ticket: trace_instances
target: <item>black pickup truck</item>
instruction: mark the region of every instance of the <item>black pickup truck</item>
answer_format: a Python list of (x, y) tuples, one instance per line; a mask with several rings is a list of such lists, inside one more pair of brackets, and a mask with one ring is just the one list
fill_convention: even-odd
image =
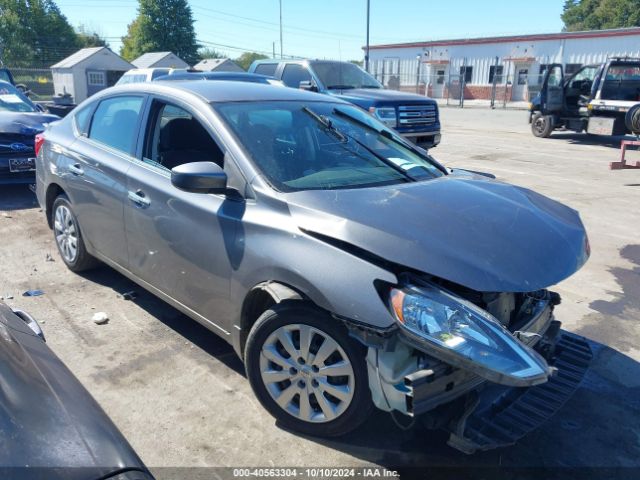
[(271, 59), (254, 61), (250, 67), (248, 72), (271, 76), (281, 81), (287, 86), (332, 95), (356, 105), (367, 111), (408, 139), (422, 148), (431, 148), (437, 146), (441, 139), (439, 113), (437, 104), (434, 100), (427, 97), (414, 94), (385, 89), (374, 77), (353, 63), (321, 60), (280, 60)]
[(607, 135), (622, 135), (635, 132), (635, 128), (631, 126), (637, 114), (640, 102), (640, 58), (614, 57), (603, 63), (584, 66), (572, 75), (565, 79), (563, 75), (563, 68), (561, 64), (551, 64), (546, 72), (541, 90), (530, 104), (530, 121), (533, 134), (538, 137), (549, 137), (554, 130), (561, 128), (578, 132), (585, 131), (590, 134)]

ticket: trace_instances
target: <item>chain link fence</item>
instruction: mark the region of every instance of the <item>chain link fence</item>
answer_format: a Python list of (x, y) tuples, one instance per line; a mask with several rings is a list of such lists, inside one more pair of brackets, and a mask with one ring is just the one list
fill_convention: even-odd
[(446, 74), (442, 72), (434, 75), (408, 74), (391, 73), (390, 74), (373, 74), (386, 88), (428, 96), (438, 101), (440, 105), (462, 106), (486, 106), (492, 108), (525, 108), (534, 96), (540, 91), (543, 80), (544, 74), (493, 75), (490, 83), (482, 84), (472, 83), (462, 74)]
[(13, 68), (9, 67), (17, 86), (23, 86), (28, 95), (32, 100), (41, 101), (51, 100), (54, 95), (54, 87), (52, 73), (50, 69), (46, 68)]

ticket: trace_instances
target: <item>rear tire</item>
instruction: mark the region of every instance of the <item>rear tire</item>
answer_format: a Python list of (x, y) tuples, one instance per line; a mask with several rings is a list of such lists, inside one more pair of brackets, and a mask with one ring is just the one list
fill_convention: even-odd
[(552, 119), (551, 115), (542, 115), (539, 111), (533, 115), (531, 125), (531, 129), (534, 136), (541, 138), (548, 138), (554, 130)]
[(347, 335), (346, 328), (321, 310), (303, 302), (290, 302), (276, 305), (262, 314), (250, 331), (245, 349), (245, 365), (248, 378), (256, 396), (266, 410), (285, 428), (305, 434), (326, 437), (341, 436), (357, 428), (369, 417), (373, 407), (368, 381), (365, 347)]
[(91, 269), (99, 265), (99, 261), (87, 252), (78, 222), (68, 198), (65, 194), (61, 194), (55, 200), (52, 207), (52, 220), (54, 239), (59, 252), (60, 256), (67, 267), (74, 272), (79, 272)]

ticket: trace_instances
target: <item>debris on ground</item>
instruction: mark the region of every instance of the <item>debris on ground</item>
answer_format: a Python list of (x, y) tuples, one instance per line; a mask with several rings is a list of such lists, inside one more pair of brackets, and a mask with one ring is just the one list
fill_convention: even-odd
[(47, 252), (45, 261), (50, 262), (55, 262), (55, 260), (49, 252), (48, 254)]
[(92, 321), (97, 324), (100, 325), (107, 323), (109, 320), (107, 313), (103, 312), (96, 312), (92, 317)]
[(136, 291), (134, 290), (129, 291), (125, 292), (121, 295), (124, 300), (132, 300), (136, 299), (138, 295)]
[(43, 290), (35, 289), (33, 290), (28, 290), (23, 293), (22, 296), (29, 297), (33, 297), (43, 295), (45, 292)]
[(3, 212), (2, 215), (5, 218), (11, 219), (12, 217), (11, 215), (5, 212)]
[(3, 296), (0, 296), (0, 300), (10, 300), (14, 298), (15, 297), (11, 294), (7, 294)]

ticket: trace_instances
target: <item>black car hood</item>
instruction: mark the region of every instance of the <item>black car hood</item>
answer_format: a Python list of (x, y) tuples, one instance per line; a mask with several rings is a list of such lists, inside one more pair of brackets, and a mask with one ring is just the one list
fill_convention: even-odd
[(50, 123), (60, 119), (58, 116), (54, 115), (37, 112), (30, 113), (26, 112), (0, 112), (0, 133), (5, 133), (24, 135), (34, 135), (43, 131), (45, 123)]
[[(25, 465), (43, 473), (42, 478), (53, 479), (97, 479), (124, 468), (144, 470), (144, 465), (124, 438), (96, 402), (40, 338), (4, 304), (0, 303), (0, 478), (18, 478), (28, 477)], [(3, 471), (10, 475), (3, 477)]]
[(478, 291), (509, 292), (533, 291), (550, 286), (568, 277), (582, 266), (590, 255), (586, 233), (577, 212), (559, 203), (527, 189), (503, 183), (484, 177), (461, 173), (427, 181), (382, 187), (341, 190), (312, 190), (286, 194), (292, 216), (301, 229), (337, 239), (365, 250), (385, 260), (448, 280)]
[(352, 102), (356, 100), (369, 100), (379, 102), (390, 102), (395, 104), (399, 103), (410, 104), (430, 104), (435, 102), (431, 99), (414, 94), (384, 89), (356, 89), (330, 90), (329, 93), (338, 97), (346, 101)]

